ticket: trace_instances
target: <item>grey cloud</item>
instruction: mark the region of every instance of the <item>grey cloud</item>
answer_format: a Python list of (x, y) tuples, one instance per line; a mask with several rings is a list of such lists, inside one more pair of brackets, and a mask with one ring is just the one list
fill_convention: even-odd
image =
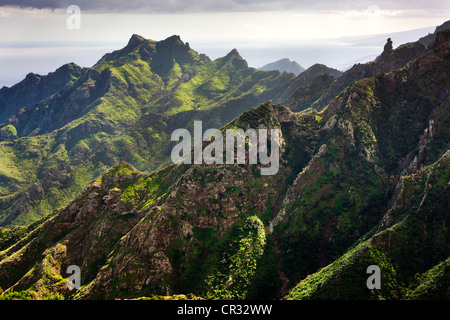
[(0, 0), (0, 6), (12, 6), (37, 8), (41, 9), (46, 8), (55, 9), (66, 8), (70, 5), (77, 5), (83, 10), (89, 11), (106, 12), (176, 13), (183, 12), (225, 12), (248, 11), (295, 10), (315, 10), (347, 10), (354, 9), (363, 10), (371, 6), (377, 6), (383, 9), (399, 9), (403, 10), (410, 9), (421, 9), (428, 10), (433, 9), (442, 10), (449, 9), (449, 5), (446, 1), (428, 0), (412, 0), (407, 1), (403, 0), (396, 1), (386, 0), (345, 0), (341, 1), (323, 0), (312, 1), (308, 0), (221, 0), (214, 1), (208, 0), (193, 0), (189, 1), (177, 0), (95, 0), (97, 1), (88, 0)]

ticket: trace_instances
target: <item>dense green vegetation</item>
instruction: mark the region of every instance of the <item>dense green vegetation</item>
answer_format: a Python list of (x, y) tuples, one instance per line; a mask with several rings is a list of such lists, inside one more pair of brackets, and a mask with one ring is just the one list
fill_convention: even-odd
[[(280, 104), (262, 103), (284, 88), (290, 75), (258, 71), (248, 67), (236, 50), (215, 61), (197, 53), (176, 36), (157, 42), (134, 35), (126, 47), (105, 56), (90, 70), (67, 67), (68, 81), (63, 90), (18, 111), (10, 110), (18, 138), (10, 137), (14, 128), (3, 126), (0, 159), (0, 224), (10, 228), (0, 228), (0, 293), (2, 299), (338, 299), (448, 299), (450, 222), (449, 193), (450, 169), (448, 96), (450, 60), (449, 31), (443, 31), (430, 50), (424, 52), (423, 45), (408, 45), (395, 51), (387, 50), (374, 62), (359, 67), (368, 78), (352, 81), (354, 74), (344, 73), (349, 85), (318, 111), (313, 104), (298, 114)], [(192, 129), (193, 119), (204, 120), (204, 127), (217, 126), (223, 132), (227, 129), (267, 128), (280, 130), (279, 174), (265, 177), (260, 174), (261, 164), (174, 165), (170, 163), (170, 133), (177, 128)], [(49, 127), (31, 121), (28, 128), (23, 123), (60, 103), (68, 108), (57, 111), (69, 121)], [(83, 286), (77, 291), (68, 291), (66, 268), (70, 265), (80, 266)], [(381, 272), (381, 289), (369, 289), (367, 267), (377, 265)], [(320, 100), (338, 87), (326, 81), (320, 92), (320, 79), (309, 87)], [(390, 63), (401, 65), (393, 71), (371, 74)], [(422, 56), (412, 62), (406, 61), (412, 51)], [(73, 108), (80, 112), (76, 117), (64, 113)], [(31, 80), (46, 83), (47, 78), (29, 76)]]
[(239, 236), (235, 236), (227, 251), (232, 253), (225, 253), (220, 262), (221, 265), (217, 273), (209, 276), (207, 283), (208, 292), (204, 295), (206, 299), (230, 299), (232, 300), (245, 299), (252, 281), (254, 277), (266, 244), (266, 237), (263, 224), (258, 218), (254, 216), (246, 219), (245, 223)]
[[(447, 152), (445, 156), (435, 163), (421, 170), (418, 176), (411, 176), (403, 177), (404, 181), (389, 212), (390, 218), (397, 222), (392, 225), (386, 226), (366, 241), (360, 244), (340, 257), (334, 262), (305, 278), (287, 295), (286, 299), (431, 299), (448, 299), (449, 272), (448, 267), (448, 249), (446, 243), (450, 233), (446, 224), (448, 220), (448, 182), (450, 178), (449, 161), (450, 152)], [(364, 283), (367, 279), (366, 268), (371, 265), (380, 266), (382, 278), (381, 290), (369, 290)], [(398, 205), (403, 202), (403, 206)]]
[[(123, 160), (149, 174), (170, 164), (170, 134), (177, 128), (190, 127), (194, 118), (202, 120), (209, 126), (220, 127), (244, 111), (271, 98), (294, 76), (286, 73), (260, 71), (249, 67), (235, 49), (226, 56), (212, 61), (207, 57), (197, 53), (175, 35), (159, 43), (134, 35), (126, 47), (106, 55), (91, 69), (85, 70), (70, 64), (59, 71), (46, 77), (39, 77), (40, 87), (54, 85), (55, 78), (66, 83), (63, 90), (36, 101), (30, 107), (23, 101), (10, 101), (16, 108), (15, 113), (9, 115), (9, 121), (14, 121), (14, 125), (0, 126), (0, 226), (11, 226), (28, 224), (53, 211), (66, 205), (90, 183), (108, 168)], [(25, 81), (3, 93), (5, 97), (30, 84)], [(57, 89), (49, 87), (49, 93)]]

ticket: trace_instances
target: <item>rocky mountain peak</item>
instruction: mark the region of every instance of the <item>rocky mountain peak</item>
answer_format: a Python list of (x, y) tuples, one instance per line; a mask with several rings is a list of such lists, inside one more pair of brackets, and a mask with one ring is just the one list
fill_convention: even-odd
[(135, 34), (133, 34), (130, 39), (126, 47), (130, 48), (134, 48), (146, 42), (147, 40), (143, 37), (139, 35)]
[(190, 49), (189, 44), (185, 43), (181, 40), (180, 36), (176, 35), (174, 35), (169, 37), (164, 40), (158, 42), (156, 46), (157, 50), (164, 50), (162, 51), (169, 50), (177, 50), (181, 49), (188, 50)]
[(393, 43), (391, 39), (392, 38), (388, 38), (383, 50), (383, 51), (379, 57), (377, 57), (383, 60), (387, 58), (391, 55), (394, 50), (393, 47)]
[(26, 81), (36, 81), (40, 79), (40, 76), (39, 75), (32, 72), (31, 72), (27, 74), (25, 78)]
[(317, 63), (307, 69), (305, 72), (307, 71), (314, 77), (316, 77), (322, 74), (328, 74), (336, 78), (342, 75), (342, 72), (336, 69), (331, 68), (323, 64)]
[(235, 47), (234, 49), (229, 52), (226, 56), (226, 58), (229, 58), (234, 57), (240, 60), (244, 60)]
[(450, 20), (445, 22), (441, 25), (436, 27), (435, 31), (434, 33), (430, 33), (427, 35), (419, 39), (418, 41), (422, 43), (428, 48), (432, 45), (435, 39), (438, 32), (445, 30), (450, 29)]
[(384, 52), (388, 53), (393, 51), (393, 43), (390, 37), (389, 39), (388, 37), (387, 42), (384, 47)]

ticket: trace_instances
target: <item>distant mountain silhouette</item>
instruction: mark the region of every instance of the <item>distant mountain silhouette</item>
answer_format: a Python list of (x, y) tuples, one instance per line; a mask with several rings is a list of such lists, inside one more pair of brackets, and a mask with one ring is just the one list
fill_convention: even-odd
[(263, 67), (259, 68), (259, 70), (268, 71), (272, 71), (276, 70), (282, 72), (288, 72), (293, 73), (297, 76), (305, 70), (301, 65), (294, 61), (290, 61), (288, 58), (284, 58), (275, 62), (270, 63), (263, 66)]

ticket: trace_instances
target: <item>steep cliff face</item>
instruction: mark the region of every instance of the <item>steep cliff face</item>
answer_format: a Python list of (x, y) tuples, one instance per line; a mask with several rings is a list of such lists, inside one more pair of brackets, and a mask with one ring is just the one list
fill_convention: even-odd
[[(101, 72), (85, 69), (83, 74), (73, 82), (47, 96), (36, 98), (37, 101), (23, 106), (20, 110), (12, 115), (7, 119), (7, 123), (14, 126), (17, 130), (17, 137), (31, 136), (35, 136), (48, 133), (61, 128), (72, 121), (89, 112), (95, 105), (95, 101), (104, 95), (109, 90), (110, 72)], [(52, 77), (56, 83), (59, 79), (63, 83), (65, 78), (56, 72)], [(50, 75), (44, 77), (46, 80)], [(48, 81), (42, 81), (39, 83), (44, 83)], [(74, 66), (75, 69), (79, 67)]]
[(423, 43), (426, 47), (430, 47), (433, 43), (435, 40), (436, 36), (438, 32), (446, 30), (450, 28), (450, 21), (446, 21), (441, 25), (437, 27), (433, 33), (429, 34), (428, 35), (421, 38), (418, 41)]
[[(448, 228), (450, 217), (448, 182), (450, 178), (449, 161), (450, 154), (448, 150), (438, 161), (415, 172), (411, 175), (403, 176), (397, 186), (392, 203), (371, 237), (367, 240), (362, 241), (337, 260), (319, 271), (307, 277), (291, 290), (285, 299), (438, 299), (449, 300), (450, 279), (448, 242), (450, 235)], [(381, 275), (380, 290), (368, 290), (366, 283), (368, 277), (367, 268), (372, 265), (379, 266)]]

